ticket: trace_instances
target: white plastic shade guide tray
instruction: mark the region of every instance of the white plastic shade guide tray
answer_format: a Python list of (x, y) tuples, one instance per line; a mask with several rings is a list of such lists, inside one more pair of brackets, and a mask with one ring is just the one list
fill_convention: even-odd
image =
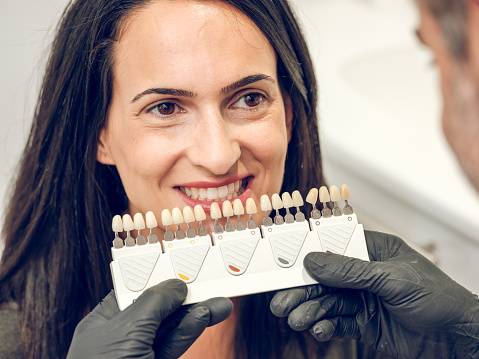
[[(287, 213), (284, 217), (280, 215), (278, 202), (273, 197), (273, 206), (277, 214), (273, 224), (271, 218), (266, 217), (260, 229), (252, 218), (249, 209), (250, 219), (245, 229), (237, 223), (236, 228), (222, 231), (217, 229), (211, 234), (199, 235), (196, 231), (194, 237), (191, 232), (177, 234), (174, 239), (158, 241), (155, 235), (149, 236), (147, 241), (134, 240), (129, 243), (130, 231), (134, 229), (134, 224), (128, 224), (123, 228), (114, 222), (114, 226), (116, 244), (112, 248), (113, 259), (111, 269), (115, 291), (120, 310), (124, 309), (137, 299), (144, 290), (168, 279), (177, 278), (184, 281), (188, 287), (188, 294), (184, 304), (191, 304), (215, 297), (233, 297), (306, 285), (316, 283), (307, 273), (303, 267), (303, 260), (309, 252), (329, 252), (369, 260), (363, 229), (352, 210), (340, 210), (335, 201), (333, 211), (326, 208), (322, 215), (313, 205), (313, 218), (305, 219), (299, 208), (298, 204), (295, 218), (289, 211), (288, 204), (280, 208), (286, 208)], [(121, 241), (126, 245), (119, 245), (118, 234), (123, 229), (128, 232), (127, 239)], [(149, 223), (149, 229), (157, 225)], [(136, 227), (145, 228), (141, 223)], [(306, 200), (311, 203), (309, 194)]]

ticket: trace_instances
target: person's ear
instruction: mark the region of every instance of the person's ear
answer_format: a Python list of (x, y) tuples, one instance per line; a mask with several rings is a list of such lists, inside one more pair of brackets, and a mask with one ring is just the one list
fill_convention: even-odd
[(111, 155), (110, 149), (108, 143), (107, 135), (107, 131), (105, 127), (101, 130), (101, 131), (98, 143), (97, 144), (97, 156), (96, 154), (97, 161), (103, 164), (108, 165), (115, 165), (115, 163)]
[(290, 142), (292, 135), (293, 119), (293, 115), (294, 111), (293, 110), (293, 106), (291, 98), (289, 94), (285, 92), (283, 92), (283, 100), (285, 111), (286, 126), (288, 139), (288, 143)]

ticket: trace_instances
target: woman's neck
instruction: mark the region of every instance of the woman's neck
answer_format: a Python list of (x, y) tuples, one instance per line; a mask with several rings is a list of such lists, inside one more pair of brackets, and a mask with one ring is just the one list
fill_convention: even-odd
[(181, 358), (182, 359), (193, 359), (202, 358), (217, 359), (232, 358), (234, 349), (234, 339), (238, 315), (237, 310), (237, 298), (231, 298), (235, 307), (230, 317), (224, 321), (214, 326), (206, 328), (202, 335), (201, 335)]

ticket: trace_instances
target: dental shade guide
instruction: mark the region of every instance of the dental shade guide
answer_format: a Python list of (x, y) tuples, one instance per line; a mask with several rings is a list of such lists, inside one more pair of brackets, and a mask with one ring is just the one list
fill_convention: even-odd
[[(274, 194), (271, 201), (267, 195), (261, 197), (261, 210), (265, 212), (265, 218), (260, 229), (252, 215), (258, 212), (253, 198), (247, 200), (244, 209), (242, 201), (224, 201), (222, 214), (218, 202), (213, 202), (210, 209), (210, 217), (216, 221), (211, 236), (200, 223), (207, 218), (202, 206), (185, 207), (182, 212), (177, 208), (172, 210), (173, 215), (166, 209), (161, 214), (162, 223), (167, 230), (164, 234), (164, 239), (161, 244), (153, 231), (157, 224), (153, 211), (146, 214), (146, 227), (150, 229), (147, 244), (138, 236), (136, 241), (130, 236), (130, 231), (144, 226), (143, 215), (136, 213), (134, 224), (129, 215), (113, 217), (112, 229), (115, 234), (113, 241), (111, 269), (116, 296), (120, 310), (124, 310), (146, 289), (170, 278), (179, 278), (188, 284), (188, 294), (184, 304), (196, 303), (216, 296), (233, 297), (306, 285), (317, 283), (305, 272), (302, 264), (307, 252), (330, 252), (369, 260), (362, 226), (347, 202), (352, 195), (344, 184), (339, 192), (340, 200), (346, 202), (341, 211), (337, 189), (332, 186), (329, 193), (327, 188), (310, 192), (305, 201), (313, 205), (312, 217), (307, 221), (300, 209), (304, 202), (298, 190), (290, 194)], [(241, 216), (245, 211), (249, 218), (243, 230), (241, 224), (231, 231), (225, 230), (217, 220), (223, 217)], [(334, 203), (332, 216), (317, 216), (315, 209), (318, 193), (325, 209), (330, 200)], [(268, 214), (273, 208), (279, 217), (274, 224)], [(118, 233), (127, 231), (125, 246)], [(196, 220), (199, 227), (196, 233), (191, 225)], [(184, 221), (187, 227), (186, 233), (179, 227)], [(279, 212), (283, 208), (287, 209), (284, 219)], [(177, 228), (174, 233), (167, 228), (175, 224)], [(294, 219), (289, 210), (296, 206)]]

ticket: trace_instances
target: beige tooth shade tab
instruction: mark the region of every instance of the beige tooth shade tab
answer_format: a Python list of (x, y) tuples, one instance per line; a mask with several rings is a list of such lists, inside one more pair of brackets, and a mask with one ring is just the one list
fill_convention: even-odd
[(173, 223), (177, 225), (178, 225), (184, 222), (183, 216), (180, 209), (176, 207), (172, 210)]
[(158, 236), (153, 232), (153, 228), (156, 228), (158, 225), (157, 219), (152, 211), (148, 211), (145, 215), (146, 223), (146, 227), (150, 229), (150, 232), (148, 236), (148, 243), (152, 244), (157, 243), (158, 243)]
[(254, 200), (252, 199), (254, 198), (248, 198), (246, 201), (246, 212), (251, 215), (257, 213), (257, 208)]
[(131, 231), (135, 229), (134, 223), (130, 215), (129, 214), (125, 214), (123, 217), (123, 227), (125, 231)]
[(172, 225), (173, 223), (173, 218), (169, 210), (168, 209), (164, 209), (161, 214), (161, 220), (163, 225), (165, 226)]
[(322, 203), (326, 203), (331, 201), (330, 196), (328, 190), (326, 186), (322, 186), (319, 190), (319, 194), (320, 202)]
[(136, 213), (134, 216), (134, 225), (136, 230), (140, 230), (145, 228), (145, 222), (143, 217), (141, 213)]
[(222, 207), (222, 212), (224, 217), (229, 217), (233, 216), (234, 213), (232, 205), (230, 201), (227, 200), (223, 202)]
[(306, 198), (306, 202), (311, 203), (309, 204), (315, 205), (318, 199), (318, 189), (314, 188), (312, 188), (309, 192)]
[(260, 199), (260, 206), (262, 211), (270, 211), (272, 208), (271, 202), (268, 196), (269, 195), (262, 195)]
[(329, 192), (331, 201), (336, 202), (340, 201), (341, 199), (340, 192), (337, 186), (333, 185), (331, 186), (330, 187)]
[(139, 245), (144, 245), (148, 242), (146, 242), (146, 238), (142, 235), (141, 230), (145, 228), (145, 222), (143, 217), (141, 213), (136, 213), (134, 216), (134, 222), (135, 230), (139, 231), (138, 232), (138, 235), (136, 239), (136, 244)]
[(206, 220), (206, 215), (204, 210), (202, 206), (200, 205), (196, 205), (194, 208), (194, 214), (197, 221), (201, 221)]
[(340, 188), (341, 199), (344, 200), (349, 200), (351, 197), (351, 193), (349, 187), (345, 184), (343, 184)]
[(282, 195), (282, 201), (284, 208), (290, 208), (294, 206), (293, 201), (291, 196), (288, 192), (284, 192)]
[(240, 199), (236, 199), (233, 201), (233, 205), (234, 215), (243, 215), (244, 213), (244, 207), (241, 200)]
[(190, 223), (195, 221), (195, 216), (193, 210), (190, 206), (185, 206), (183, 209), (183, 216), (184, 220), (186, 223)]
[(131, 236), (130, 231), (134, 230), (134, 223), (130, 215), (126, 213), (123, 217), (123, 227), (126, 232), (127, 230), (127, 236), (125, 240), (125, 244), (128, 248), (129, 247), (135, 246), (135, 241)]
[(283, 202), (282, 201), (278, 193), (274, 193), (272, 196), (272, 203), (273, 209), (277, 210), (279, 209), (284, 208)]
[(157, 227), (158, 225), (156, 218), (153, 212), (152, 211), (150, 211), (145, 214), (146, 219), (146, 227), (151, 229)]
[(116, 233), (123, 232), (123, 224), (122, 219), (120, 215), (116, 215), (113, 217), (112, 224), (112, 231)]
[(218, 219), (222, 217), (221, 211), (219, 207), (219, 204), (215, 202), (213, 202), (210, 207), (210, 215), (212, 219)]
[(292, 194), (292, 200), (295, 207), (299, 207), (304, 205), (303, 199), (299, 191), (297, 190), (295, 190)]
[(112, 220), (112, 228), (115, 233), (115, 238), (114, 236), (113, 244), (114, 248), (119, 249), (123, 247), (124, 246), (123, 242), (124, 241), (120, 238), (118, 233), (123, 231), (123, 223), (122, 219), (120, 215), (115, 215)]

